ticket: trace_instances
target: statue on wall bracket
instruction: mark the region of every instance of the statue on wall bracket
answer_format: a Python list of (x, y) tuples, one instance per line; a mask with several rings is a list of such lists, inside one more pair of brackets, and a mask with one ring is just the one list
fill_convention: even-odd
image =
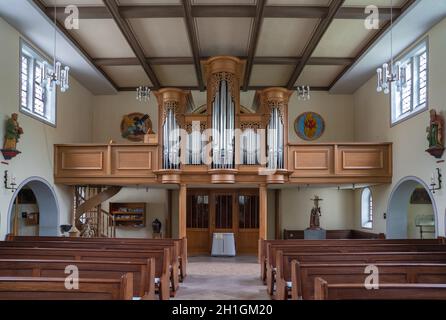
[(443, 154), (445, 149), (444, 144), (444, 120), (443, 116), (438, 113), (434, 109), (430, 109), (430, 123), (429, 128), (428, 126), (426, 130), (427, 134), (427, 139), (429, 143), (429, 148), (425, 151), (427, 152), (436, 158), (441, 158)]
[(21, 153), (17, 148), (17, 144), (19, 140), (21, 135), (24, 133), (22, 128), (19, 126), (18, 119), (18, 114), (14, 112), (7, 121), (6, 126), (5, 139), (3, 147), (1, 151), (5, 160), (10, 160), (16, 156)]

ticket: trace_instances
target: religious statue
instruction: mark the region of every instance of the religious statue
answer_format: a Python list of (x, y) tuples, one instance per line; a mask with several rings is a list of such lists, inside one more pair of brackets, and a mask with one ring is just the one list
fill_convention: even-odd
[(1, 150), (5, 160), (9, 160), (13, 158), (17, 155), (22, 153), (16, 149), (20, 137), (23, 133), (23, 129), (19, 126), (18, 119), (18, 113), (13, 113), (7, 121), (6, 126), (5, 139), (3, 147)]
[(311, 211), (310, 220), (310, 225), (309, 229), (315, 230), (316, 229), (320, 229), (320, 222), (321, 210), (319, 206), (319, 201), (320, 201), (324, 200), (320, 198), (316, 195), (312, 200), (314, 201), (314, 206)]
[(95, 236), (95, 231), (91, 223), (92, 222), (91, 218), (87, 218), (85, 224), (83, 224), (82, 229), (82, 230), (80, 233), (80, 237), (89, 238), (91, 238)]
[(430, 112), (430, 125), (426, 129), (427, 134), (427, 139), (429, 143), (429, 148), (425, 151), (437, 158), (441, 158), (443, 154), (444, 150), (444, 118), (433, 109)]

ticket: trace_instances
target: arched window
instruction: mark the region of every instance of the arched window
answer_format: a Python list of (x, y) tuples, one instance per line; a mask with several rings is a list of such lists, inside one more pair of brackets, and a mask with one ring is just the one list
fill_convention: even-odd
[(373, 200), (371, 192), (372, 191), (368, 188), (364, 188), (362, 192), (361, 199), (361, 222), (362, 228), (367, 228), (371, 229), (373, 224)]

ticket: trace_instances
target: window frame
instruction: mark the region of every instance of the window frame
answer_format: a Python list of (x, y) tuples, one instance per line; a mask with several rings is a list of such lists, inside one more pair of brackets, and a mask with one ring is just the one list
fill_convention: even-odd
[[(361, 201), (360, 205), (361, 209), (360, 215), (361, 221), (361, 228), (364, 229), (372, 230), (373, 228), (373, 197), (371, 189), (368, 187), (362, 189), (361, 194)], [(368, 191), (367, 204), (364, 203), (364, 193)], [(367, 212), (363, 212), (365, 208), (367, 208)], [(367, 216), (365, 220), (365, 218), (366, 214)]]
[[(400, 116), (397, 120), (394, 115), (396, 111), (394, 95), (396, 91), (395, 84), (392, 84), (389, 97), (390, 101), (390, 127), (393, 127), (422, 113), (429, 109), (429, 65), (430, 61), (429, 48), (429, 37), (427, 36), (421, 39), (416, 41), (411, 45), (407, 48), (395, 59), (395, 63), (399, 61), (401, 62), (411, 59), (412, 65), (412, 70), (411, 77), (412, 82), (411, 95), (412, 102), (411, 111), (404, 116)], [(421, 49), (422, 45), (426, 47), (426, 86), (426, 98), (424, 103), (415, 108), (413, 106), (413, 101), (415, 98), (419, 99), (419, 76), (415, 79), (415, 68), (419, 69), (419, 63), (413, 64), (413, 59), (420, 55), (416, 53)], [(415, 85), (417, 90), (414, 91)]]
[[(54, 100), (53, 104), (54, 112), (54, 123), (46, 118), (41, 116), (34, 112), (35, 88), (35, 79), (34, 81), (35, 73), (35, 63), (28, 61), (28, 67), (30, 71), (28, 71), (27, 91), (27, 104), (31, 103), (33, 110), (31, 111), (27, 108), (22, 106), (22, 59), (25, 55), (28, 59), (30, 56), (22, 54), (24, 48), (32, 51), (33, 55), (35, 56), (34, 59), (39, 59), (47, 62), (49, 68), (53, 68), (53, 64), (51, 63), (50, 59), (46, 58), (45, 55), (30, 42), (21, 37), (20, 36), (19, 45), (19, 88), (18, 92), (19, 106), (19, 112), (29, 117), (39, 121), (43, 123), (52, 127), (57, 128), (57, 87), (54, 87), (52, 91), (53, 95), (52, 100)], [(32, 85), (30, 85), (29, 80), (32, 76)], [(44, 105), (44, 109), (48, 106)], [(30, 103), (30, 99), (32, 100)]]

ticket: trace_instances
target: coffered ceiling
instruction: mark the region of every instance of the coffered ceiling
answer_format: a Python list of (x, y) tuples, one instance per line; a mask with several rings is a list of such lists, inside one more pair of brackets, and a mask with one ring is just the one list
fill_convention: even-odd
[[(310, 85), (315, 90), (330, 90), (338, 80), (389, 26), (391, 0), (145, 0), (32, 0), (42, 12), (52, 18), (56, 2), (60, 30), (80, 48), (97, 68), (113, 85), (117, 90), (132, 90), (141, 84), (155, 88), (172, 86), (197, 90), (206, 88), (200, 61), (214, 55), (233, 55), (247, 60), (243, 90), (256, 89), (268, 86), (283, 86), (291, 89), (298, 85)], [(65, 5), (77, 5), (80, 13), (80, 28), (76, 30), (65, 30)], [(380, 11), (380, 29), (367, 29), (364, 24), (365, 15), (364, 8), (369, 5), (377, 5)], [(411, 6), (416, 0), (393, 0), (395, 19)]]

